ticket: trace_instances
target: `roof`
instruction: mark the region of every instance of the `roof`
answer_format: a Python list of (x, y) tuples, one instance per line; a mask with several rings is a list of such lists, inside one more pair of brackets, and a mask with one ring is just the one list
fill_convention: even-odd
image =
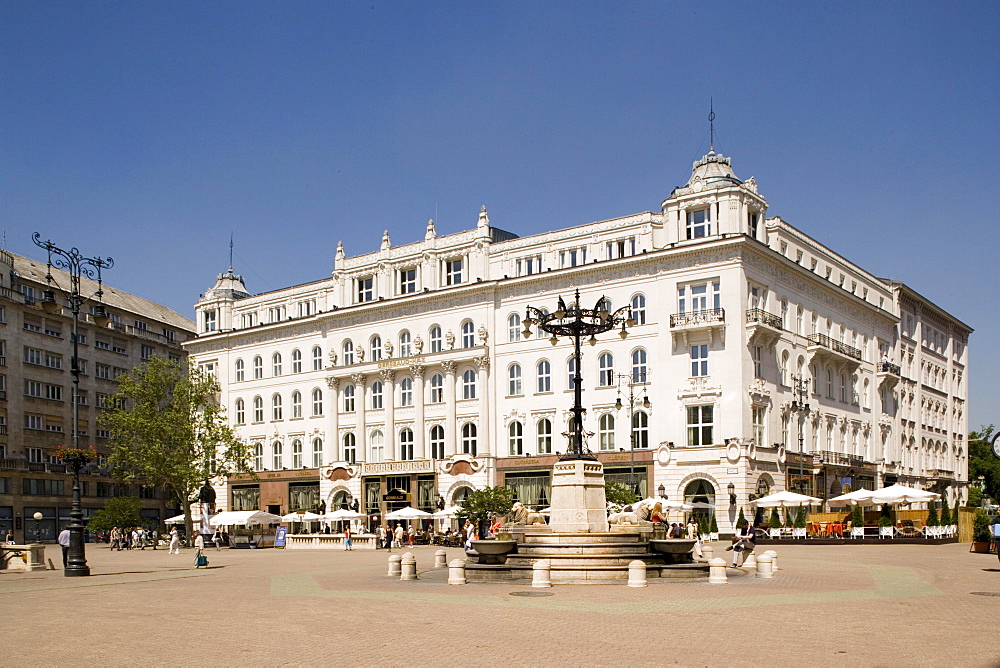
[[(128, 312), (183, 330), (194, 332), (196, 326), (193, 321), (162, 305), (140, 297), (111, 286), (105, 282), (103, 286), (103, 303), (111, 309)], [(14, 270), (22, 281), (43, 285), (47, 285), (46, 276), (48, 268), (46, 263), (8, 252), (13, 259)], [(56, 288), (68, 291), (70, 284), (70, 277), (67, 271), (54, 267), (50, 270)], [(98, 289), (97, 281), (81, 276), (81, 290), (86, 296), (95, 293)]]

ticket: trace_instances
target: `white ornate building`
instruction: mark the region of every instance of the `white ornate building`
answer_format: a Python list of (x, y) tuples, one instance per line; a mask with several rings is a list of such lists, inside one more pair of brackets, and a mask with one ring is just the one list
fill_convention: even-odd
[(356, 499), (372, 518), (406, 504), (432, 511), (440, 499), (450, 504), (481, 485), (509, 484), (527, 505), (547, 505), (550, 468), (566, 445), (572, 399), (570, 342), (524, 333), (521, 321), (527, 305), (553, 310), (578, 289), (586, 307), (605, 297), (613, 310), (630, 304), (635, 325), (585, 343), (582, 364), (588, 443), (614, 480), (636, 479), (642, 493), (687, 500), (701, 513), (715, 513), (722, 531), (730, 530), (739, 510), (756, 494), (793, 487), (825, 498), (841, 493), (845, 486), (874, 488), (895, 481), (945, 491), (954, 503), (967, 485), (967, 342), (972, 329), (901, 284), (879, 279), (768, 212), (754, 180), (737, 180), (727, 158), (711, 152), (693, 164), (691, 179), (665, 199), (660, 210), (521, 238), (492, 226), (484, 206), (474, 229), (440, 237), (430, 221), (423, 241), (394, 248), (386, 231), (378, 251), (350, 258), (339, 244), (330, 278), (251, 297), (239, 276), (226, 272), (197, 303), (199, 337), (185, 344), (194, 359), (217, 373), (231, 422), (256, 448), (260, 481), (231, 480), (219, 506), (287, 512), (320, 504), (330, 509)]

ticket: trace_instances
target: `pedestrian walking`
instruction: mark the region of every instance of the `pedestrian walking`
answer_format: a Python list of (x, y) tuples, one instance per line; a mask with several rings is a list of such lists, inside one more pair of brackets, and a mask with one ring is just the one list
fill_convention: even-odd
[(347, 527), (344, 532), (344, 540), (345, 550), (349, 551), (353, 549), (352, 544), (351, 532), (350, 527)]
[(180, 538), (178, 529), (174, 526), (171, 530), (169, 534), (170, 538), (169, 549), (169, 554), (180, 554)]
[(68, 528), (64, 528), (58, 536), (57, 541), (61, 547), (62, 553), (62, 559), (64, 568), (68, 567), (68, 553), (70, 545), (70, 532)]
[(159, 536), (158, 531), (154, 528), (151, 533), (153, 550), (157, 549), (158, 540)]

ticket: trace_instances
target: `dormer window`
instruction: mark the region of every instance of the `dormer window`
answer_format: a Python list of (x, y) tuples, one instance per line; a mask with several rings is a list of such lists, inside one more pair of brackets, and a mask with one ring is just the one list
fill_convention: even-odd
[(760, 214), (756, 212), (750, 212), (748, 218), (748, 232), (751, 237), (757, 238), (759, 222), (760, 218)]
[(462, 283), (463, 277), (463, 260), (460, 258), (456, 259), (448, 260), (444, 262), (445, 270), (445, 285), (456, 285)]
[(407, 268), (399, 270), (399, 294), (410, 294), (416, 292), (416, 268)]
[(636, 251), (636, 245), (634, 236), (630, 238), (607, 242), (606, 246), (607, 258), (609, 260), (621, 258), (635, 255)]
[(204, 327), (203, 331), (208, 332), (216, 331), (217, 329), (216, 311), (213, 310), (204, 312)]
[(357, 302), (362, 303), (372, 301), (374, 298), (373, 283), (373, 277), (369, 276), (368, 277), (358, 278), (357, 281)]
[(692, 210), (687, 212), (687, 230), (686, 239), (693, 239), (706, 237), (712, 235), (711, 226), (711, 211), (710, 206), (702, 209)]

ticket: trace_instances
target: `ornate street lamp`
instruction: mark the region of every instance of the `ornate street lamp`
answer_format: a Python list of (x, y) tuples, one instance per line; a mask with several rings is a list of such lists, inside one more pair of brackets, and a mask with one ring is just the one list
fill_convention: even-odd
[(794, 398), (790, 405), (790, 410), (797, 415), (798, 429), (799, 453), (799, 476), (798, 491), (805, 494), (804, 466), (803, 462), (804, 458), (804, 444), (803, 425), (804, 417), (808, 415), (810, 407), (807, 401), (809, 379), (799, 375), (792, 375)]
[(730, 482), (727, 486), (727, 490), (729, 497), (731, 506), (735, 506), (737, 502), (737, 499), (735, 491), (735, 487), (734, 483)]
[(624, 405), (622, 399), (622, 382), (628, 383), (628, 395), (627, 402), (630, 430), (630, 470), (629, 483), (632, 493), (639, 495), (637, 482), (634, 470), (634, 454), (636, 443), (636, 426), (634, 422), (637, 406), (647, 411), (652, 407), (647, 395), (644, 386), (641, 395), (635, 395), (635, 383), (645, 383), (645, 374), (640, 378), (633, 377), (633, 374), (616, 374), (618, 384), (617, 388), (618, 394), (615, 405), (615, 410), (620, 411)]
[(560, 336), (571, 337), (574, 342), (574, 403), (572, 409), (573, 421), (568, 452), (560, 457), (560, 461), (575, 460), (595, 460), (596, 456), (584, 447), (583, 428), (582, 385), (581, 342), (582, 337), (589, 337), (592, 346), (596, 343), (596, 335), (620, 327), (620, 335), (623, 340), (627, 335), (626, 327), (634, 324), (630, 306), (623, 307), (612, 313), (606, 309), (606, 298), (602, 296), (591, 310), (580, 306), (580, 294), (577, 289), (574, 302), (567, 306), (562, 298), (558, 297), (558, 309), (552, 313), (527, 305), (523, 334), (526, 338), (532, 336), (531, 327), (537, 325), (539, 329), (552, 335), (553, 344)]
[[(81, 307), (89, 301), (95, 302), (93, 311), (94, 321), (99, 327), (107, 327), (110, 321), (101, 302), (103, 295), (101, 271), (114, 265), (113, 258), (85, 257), (74, 247), (67, 251), (56, 246), (50, 241), (42, 241), (39, 233), (34, 233), (33, 238), (34, 243), (48, 252), (48, 271), (46, 279), (50, 287), (55, 282), (51, 273), (52, 266), (65, 270), (70, 275), (69, 306), (72, 316), (72, 349), (71, 372), (73, 379), (72, 412), (72, 446), (75, 451), (81, 451), (79, 444), (79, 397), (80, 369), (78, 353), (78, 326)], [(70, 461), (74, 475), (71, 518), (68, 528), (70, 532), (70, 544), (67, 557), (67, 565), (64, 571), (64, 576), (90, 576), (90, 570), (85, 555), (83, 514), (80, 501), (80, 471), (83, 461)], [(44, 290), (41, 306), (48, 313), (53, 314), (61, 311), (61, 306), (56, 302), (54, 290)], [(88, 296), (81, 292), (81, 277), (96, 281), (98, 290)]]
[(40, 522), (43, 518), (43, 514), (37, 511), (33, 514), (33, 518), (36, 523), (36, 528), (35, 543), (40, 542)]

